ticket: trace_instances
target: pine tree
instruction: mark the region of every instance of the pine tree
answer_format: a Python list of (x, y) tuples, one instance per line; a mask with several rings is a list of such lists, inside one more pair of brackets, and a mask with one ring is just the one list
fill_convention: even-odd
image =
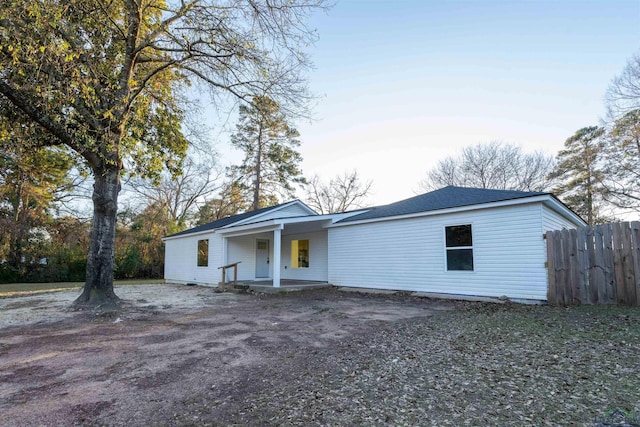
[(602, 185), (603, 175), (599, 163), (604, 147), (602, 137), (604, 133), (604, 128), (594, 126), (581, 129), (565, 141), (565, 148), (558, 153), (556, 170), (549, 175), (549, 179), (558, 179), (560, 183), (553, 190), (565, 203), (577, 213), (586, 218), (588, 224), (593, 225), (601, 221), (600, 210), (600, 203), (603, 199), (604, 189)]
[(239, 109), (239, 121), (235, 132), (231, 138), (232, 145), (244, 152), (244, 158), (241, 165), (232, 167), (230, 171), (231, 175), (241, 187), (250, 194), (249, 198), (254, 210), (277, 202), (277, 194), (292, 195), (294, 190), (293, 183), (305, 184), (305, 180), (299, 167), (302, 157), (296, 149), (300, 144), (299, 133), (289, 122), (286, 116), (281, 110), (278, 103), (266, 96), (255, 96), (250, 105), (242, 105)]

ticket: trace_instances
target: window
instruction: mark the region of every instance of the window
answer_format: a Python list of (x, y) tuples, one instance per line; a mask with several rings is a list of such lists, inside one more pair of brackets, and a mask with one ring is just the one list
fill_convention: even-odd
[(448, 271), (474, 271), (473, 258), (472, 227), (469, 223), (468, 225), (449, 226), (445, 227), (446, 245), (446, 259)]
[(292, 240), (291, 245), (291, 268), (309, 268), (309, 240)]
[(207, 267), (208, 265), (208, 243), (209, 243), (208, 239), (203, 239), (205, 240), (198, 240), (198, 245), (197, 266), (200, 267)]

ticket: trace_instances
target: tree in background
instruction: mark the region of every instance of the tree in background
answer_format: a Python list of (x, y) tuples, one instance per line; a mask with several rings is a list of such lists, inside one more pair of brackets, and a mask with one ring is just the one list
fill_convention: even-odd
[(307, 185), (306, 202), (309, 206), (321, 214), (343, 212), (352, 209), (366, 206), (366, 199), (370, 193), (372, 186), (372, 181), (362, 182), (355, 169), (351, 172), (345, 172), (330, 179), (328, 183), (322, 182), (317, 175), (312, 178)]
[(67, 188), (70, 182), (66, 176), (72, 164), (71, 156), (57, 148), (32, 148), (19, 144), (14, 139), (23, 138), (18, 126), (11, 131), (0, 135), (0, 223), (2, 230), (0, 234), (0, 259), (5, 259), (12, 268), (19, 270), (24, 266), (40, 259), (40, 255), (29, 251), (28, 248), (36, 232), (46, 226), (51, 220), (50, 211), (57, 195)]
[(277, 102), (267, 96), (254, 96), (250, 105), (240, 105), (239, 110), (239, 122), (236, 127), (236, 131), (231, 137), (231, 144), (244, 153), (244, 158), (241, 164), (230, 169), (230, 175), (238, 185), (250, 194), (252, 209), (257, 209), (274, 204), (273, 199), (276, 194), (292, 195), (294, 190), (293, 183), (304, 184), (305, 180), (299, 167), (302, 157), (296, 149), (300, 144), (298, 131), (290, 124), (287, 117)]
[(604, 172), (606, 176), (605, 184), (607, 191), (607, 200), (616, 207), (640, 211), (640, 191), (638, 187), (640, 180), (640, 53), (636, 53), (629, 59), (622, 72), (612, 80), (605, 97), (609, 122), (606, 143)]
[(614, 121), (607, 134), (604, 153), (604, 166), (603, 170), (605, 177), (604, 184), (606, 188), (606, 199), (617, 207), (640, 211), (640, 109), (630, 111), (620, 118)]
[(218, 178), (222, 175), (218, 170), (214, 159), (206, 157), (197, 162), (189, 155), (183, 160), (179, 173), (172, 175), (165, 172), (157, 179), (134, 178), (126, 184), (126, 189), (132, 192), (143, 204), (145, 210), (147, 206), (155, 206), (158, 212), (164, 212), (166, 217), (157, 219), (169, 224), (169, 228), (179, 232), (191, 225), (198, 210), (198, 205), (204, 203), (205, 198), (219, 190)]
[(90, 223), (70, 216), (55, 218), (49, 223), (46, 229), (49, 237), (46, 242), (43, 255), (46, 259), (46, 264), (39, 265), (30, 276), (23, 277), (22, 281), (50, 282), (61, 281), (85, 281), (87, 257), (87, 251), (89, 247), (89, 239), (91, 227)]
[(556, 169), (550, 175), (550, 179), (556, 179), (560, 182), (553, 190), (567, 205), (586, 220), (589, 225), (593, 225), (602, 222), (601, 207), (605, 192), (602, 182), (604, 177), (600, 166), (600, 162), (604, 146), (603, 136), (606, 129), (594, 126), (580, 129), (564, 143), (565, 148), (558, 153)]
[[(201, 1), (179, 2), (118, 0), (106, 3), (98, 0), (80, 0), (32, 2), (25, 0), (4, 2), (0, 12), (0, 95), (2, 102), (12, 105), (11, 113), (20, 116), (20, 122), (35, 124), (49, 136), (46, 146), (68, 146), (84, 159), (94, 178), (93, 198), (94, 209), (85, 285), (76, 305), (114, 305), (119, 300), (113, 291), (113, 265), (117, 207), (121, 173), (125, 166), (144, 175), (158, 173), (164, 166), (175, 172), (189, 144), (180, 130), (184, 115), (179, 92), (191, 82), (200, 82), (210, 88), (212, 96), (231, 94), (245, 100), (257, 93), (268, 93), (281, 100), (293, 101), (303, 99), (306, 93), (301, 71), (309, 64), (298, 48), (311, 42), (314, 36), (304, 25), (308, 12), (321, 4), (321, 0), (299, 2), (287, 0), (234, 2), (220, 4)], [(20, 145), (27, 147), (31, 141), (20, 141)]]
[(494, 141), (463, 148), (461, 154), (457, 156), (451, 156), (439, 161), (435, 167), (428, 171), (426, 178), (419, 183), (419, 190), (427, 192), (447, 186), (454, 186), (526, 191), (542, 191), (549, 187), (547, 176), (553, 169), (554, 162), (553, 157), (538, 151), (533, 153), (523, 153), (521, 148), (517, 146)]
[(249, 207), (244, 194), (238, 183), (233, 181), (225, 184), (218, 195), (206, 201), (199, 209), (196, 215), (196, 221), (195, 225), (202, 225), (230, 216), (246, 211)]
[(162, 237), (182, 230), (168, 220), (169, 214), (165, 205), (157, 204), (151, 202), (139, 213), (126, 210), (119, 213), (118, 218), (118, 228), (116, 236), (115, 267), (115, 278), (120, 279), (143, 278), (161, 278), (164, 271), (164, 245), (162, 241)]
[(636, 110), (640, 110), (640, 53), (636, 53), (628, 61), (620, 75), (614, 78), (609, 86), (605, 96), (605, 101), (610, 121), (615, 121)]

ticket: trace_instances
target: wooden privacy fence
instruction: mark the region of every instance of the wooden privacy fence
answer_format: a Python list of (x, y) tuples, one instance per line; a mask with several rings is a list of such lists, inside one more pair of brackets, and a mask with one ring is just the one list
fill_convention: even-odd
[(640, 306), (640, 221), (614, 223), (569, 230), (550, 231), (545, 234), (547, 249), (547, 263), (549, 283), (548, 300), (550, 304), (567, 305), (592, 304), (616, 304)]

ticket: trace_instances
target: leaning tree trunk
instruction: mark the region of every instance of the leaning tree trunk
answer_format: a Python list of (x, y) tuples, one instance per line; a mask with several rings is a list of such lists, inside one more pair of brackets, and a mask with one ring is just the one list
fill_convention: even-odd
[(77, 306), (88, 306), (117, 307), (119, 299), (115, 294), (113, 288), (114, 255), (116, 226), (117, 200), (120, 187), (119, 169), (115, 166), (102, 171), (94, 170), (94, 188), (92, 197), (94, 206), (93, 223), (90, 238), (90, 246), (87, 261), (86, 280), (82, 294), (73, 303)]

